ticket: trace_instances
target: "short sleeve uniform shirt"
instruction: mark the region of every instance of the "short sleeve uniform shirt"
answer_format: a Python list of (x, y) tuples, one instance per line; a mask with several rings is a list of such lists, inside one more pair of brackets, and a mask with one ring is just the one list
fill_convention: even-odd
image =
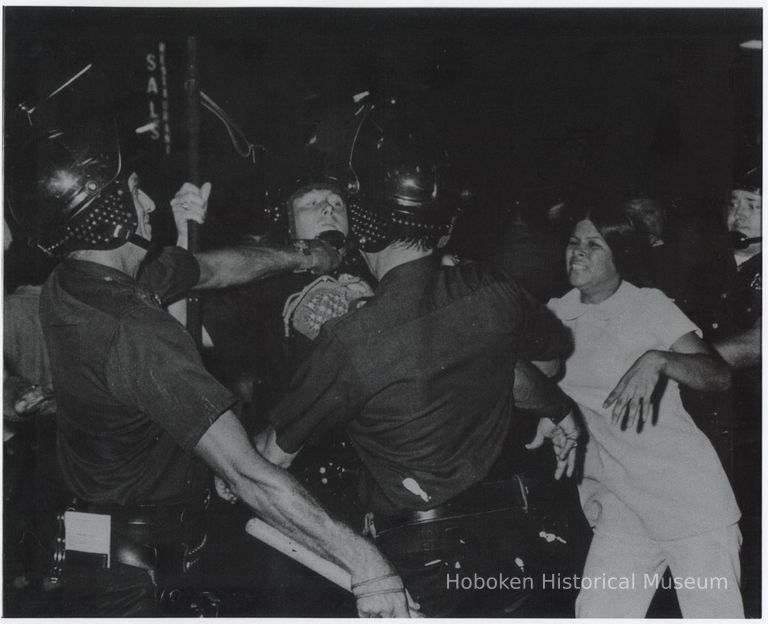
[(173, 247), (145, 266), (138, 281), (115, 269), (87, 261), (65, 260), (51, 275), (41, 294), (41, 321), (50, 357), (58, 405), (59, 457), (65, 479), (75, 495), (88, 501), (122, 504), (144, 504), (180, 500), (201, 490), (210, 476), (204, 464), (190, 453), (216, 418), (234, 403), (234, 397), (205, 371), (191, 335), (161, 307), (161, 300), (171, 300), (195, 285), (200, 270), (192, 254)]
[(547, 359), (564, 355), (569, 343), (564, 327), (542, 305), (497, 270), (476, 263), (442, 268), (432, 256), (397, 266), (384, 275), (372, 299), (360, 309), (326, 323), (292, 381), (283, 400), (270, 413), (281, 449), (296, 452), (305, 441), (338, 424), (344, 424), (367, 470), (360, 489), (362, 504), (382, 514), (434, 508), (484, 478), (504, 446), (513, 409), (512, 376), (516, 358)]

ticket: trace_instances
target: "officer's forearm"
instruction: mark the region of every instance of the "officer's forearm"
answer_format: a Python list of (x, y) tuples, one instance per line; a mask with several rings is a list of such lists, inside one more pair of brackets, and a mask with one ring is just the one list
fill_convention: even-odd
[(701, 391), (724, 391), (730, 387), (730, 371), (724, 362), (714, 354), (702, 353), (678, 353), (671, 351), (654, 351), (661, 359), (661, 372), (668, 377), (687, 387)]
[(760, 320), (759, 318), (755, 326), (745, 331), (728, 338), (715, 342), (713, 345), (720, 355), (730, 367), (736, 369), (741, 369), (759, 365), (761, 357), (761, 339)]
[(230, 412), (225, 412), (209, 429), (201, 439), (195, 450), (227, 484), (232, 492), (266, 521), (284, 534), (320, 556), (336, 563), (349, 572), (353, 582), (392, 573), (391, 566), (371, 543), (342, 523), (331, 518), (299, 482), (287, 472), (269, 463), (254, 450), (237, 418)]
[(292, 246), (277, 247), (267, 246), (244, 245), (196, 253), (195, 255), (200, 267), (200, 278), (196, 288), (212, 289), (239, 285), (278, 273), (312, 268), (313, 258)]
[(391, 568), (371, 543), (328, 515), (304, 488), (290, 474), (275, 467), (272, 475), (263, 470), (257, 479), (247, 476), (235, 486), (234, 493), (270, 524), (292, 539), (300, 543), (322, 557), (338, 564), (346, 570), (355, 578), (371, 578), (392, 572)]

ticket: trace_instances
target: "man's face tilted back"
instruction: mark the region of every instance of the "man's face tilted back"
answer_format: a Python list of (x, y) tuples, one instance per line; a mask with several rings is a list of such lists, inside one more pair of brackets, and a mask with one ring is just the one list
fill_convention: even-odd
[(298, 239), (316, 239), (321, 232), (332, 230), (336, 230), (347, 236), (349, 228), (346, 203), (336, 191), (328, 187), (312, 188), (290, 199), (290, 206), (293, 213), (294, 229), (294, 237)]

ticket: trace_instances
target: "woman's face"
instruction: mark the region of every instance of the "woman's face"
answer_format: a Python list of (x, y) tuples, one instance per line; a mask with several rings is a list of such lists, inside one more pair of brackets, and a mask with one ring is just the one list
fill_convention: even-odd
[(570, 284), (582, 292), (585, 301), (597, 298), (601, 300), (612, 294), (617, 289), (620, 277), (614, 263), (611, 249), (591, 221), (583, 220), (576, 224), (569, 240), (566, 250), (566, 265)]

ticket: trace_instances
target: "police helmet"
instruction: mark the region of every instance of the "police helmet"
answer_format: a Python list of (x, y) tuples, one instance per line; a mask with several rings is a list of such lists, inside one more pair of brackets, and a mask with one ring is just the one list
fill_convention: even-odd
[(103, 77), (93, 65), (87, 65), (59, 86), (34, 106), (19, 105), (14, 123), (18, 148), (8, 157), (10, 173), (6, 190), (10, 216), (26, 233), (30, 242), (49, 255), (57, 257), (79, 249), (114, 249), (129, 241), (147, 249), (150, 242), (136, 234), (138, 218), (123, 167), (116, 120)]
[(360, 111), (348, 158), (348, 171), (349, 211), (352, 230), (361, 249), (368, 252), (379, 252), (395, 240), (428, 241), (428, 245), (446, 243), (456, 215), (455, 194), (449, 189), (448, 158), (426, 116), (413, 104), (395, 97), (391, 97), (379, 102), (365, 105)]

